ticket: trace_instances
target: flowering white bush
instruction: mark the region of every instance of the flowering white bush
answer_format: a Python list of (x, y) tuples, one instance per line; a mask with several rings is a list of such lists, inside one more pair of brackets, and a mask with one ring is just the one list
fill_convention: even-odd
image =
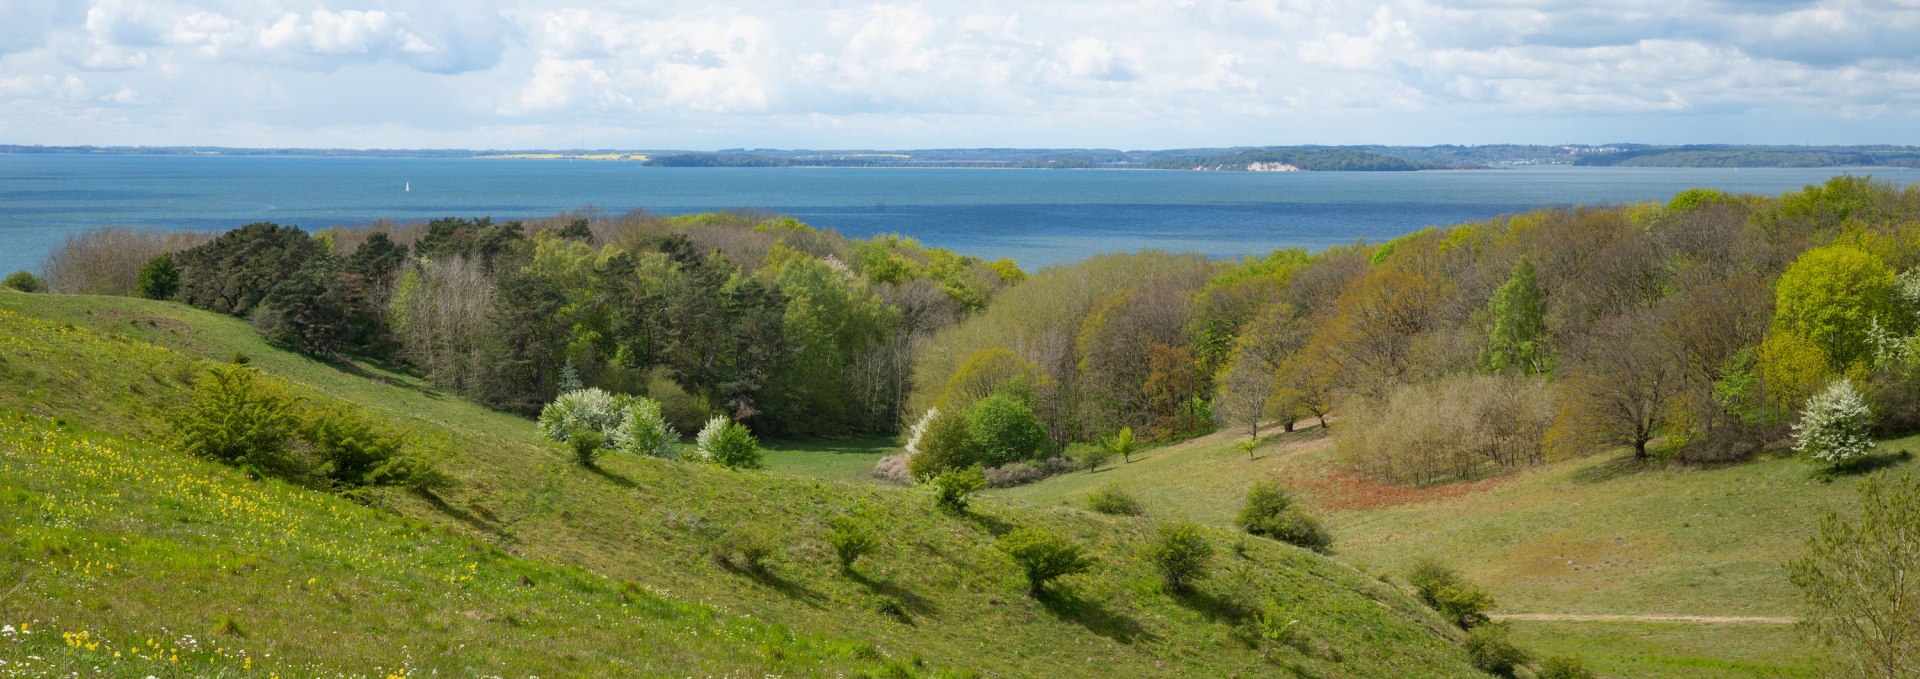
[(613, 433), (622, 423), (626, 417), (624, 400), (598, 388), (587, 388), (561, 393), (555, 400), (544, 407), (537, 421), (538, 432), (546, 439), (558, 442), (565, 442), (573, 430), (583, 427), (600, 433), (611, 442)]
[(905, 452), (910, 457), (918, 453), (920, 444), (929, 424), (938, 414), (938, 408), (929, 408), (918, 421), (910, 427), (905, 446)]
[(1816, 460), (1837, 466), (1854, 461), (1868, 454), (1875, 447), (1868, 431), (1871, 414), (1865, 401), (1849, 380), (1843, 378), (1832, 383), (1822, 392), (1809, 399), (1803, 409), (1800, 420), (1792, 429), (1793, 449)]
[(719, 438), (730, 423), (729, 419), (721, 415), (716, 415), (708, 420), (696, 436), (695, 443), (695, 457), (699, 460), (705, 462), (713, 462), (715, 458), (715, 451)]
[(677, 455), (673, 445), (679, 438), (679, 433), (664, 420), (661, 405), (652, 399), (641, 397), (626, 398), (623, 421), (615, 428), (609, 437), (616, 449), (635, 454), (670, 459)]

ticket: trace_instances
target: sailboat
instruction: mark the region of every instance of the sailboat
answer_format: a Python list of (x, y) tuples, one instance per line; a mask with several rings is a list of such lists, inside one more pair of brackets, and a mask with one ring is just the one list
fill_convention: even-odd
[(410, 192), (410, 181), (409, 181), (405, 183), (404, 192)]

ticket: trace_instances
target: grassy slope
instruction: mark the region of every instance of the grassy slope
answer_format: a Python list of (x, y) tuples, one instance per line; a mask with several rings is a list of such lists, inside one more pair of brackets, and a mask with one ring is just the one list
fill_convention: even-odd
[[(1106, 483), (1128, 489), (1146, 500), (1150, 511), (1227, 526), (1250, 478), (1278, 478), (1330, 524), (1341, 558), (1366, 570), (1398, 574), (1423, 555), (1437, 557), (1492, 588), (1504, 612), (1792, 617), (1795, 596), (1779, 565), (1801, 549), (1821, 514), (1853, 503), (1859, 478), (1822, 479), (1813, 465), (1794, 459), (1769, 459), (1720, 468), (1692, 470), (1637, 467), (1623, 454), (1608, 454), (1536, 468), (1490, 480), (1425, 489), (1403, 489), (1372, 483), (1338, 470), (1325, 435), (1313, 430), (1275, 436), (1251, 462), (1221, 435), (1149, 452), (1140, 460), (1091, 474), (1077, 473), (995, 493), (1001, 497), (1045, 504), (1077, 503), (1088, 492)], [(1527, 622), (1517, 623), (1522, 636), (1544, 649), (1582, 653), (1622, 676), (1814, 676), (1818, 651), (1789, 626)], [(1883, 442), (1884, 450), (1920, 449), (1920, 438)], [(1912, 463), (1902, 463), (1892, 473), (1912, 473)]]
[[(168, 304), (126, 299), (19, 295), (0, 292), (0, 309), (19, 313), (0, 320), (0, 343), (12, 342), (0, 371), (0, 407), (66, 419), (73, 426), (134, 437), (158, 432), (164, 407), (179, 399), (196, 357), (224, 359), (239, 351), (312, 398), (340, 398), (360, 404), (443, 451), (458, 485), (435, 502), (391, 491), (379, 499), (400, 514), (493, 544), (516, 556), (578, 567), (595, 576), (640, 583), (663, 596), (805, 631), (830, 631), (894, 657), (923, 657), (936, 666), (974, 668), (989, 674), (1169, 676), (1268, 673), (1277, 663), (1307, 675), (1471, 676), (1436, 619), (1399, 594), (1346, 567), (1282, 546), (1255, 540), (1244, 557), (1222, 555), (1219, 570), (1188, 597), (1162, 594), (1138, 554), (1153, 527), (1147, 522), (985, 501), (970, 518), (936, 514), (912, 491), (801, 478), (777, 472), (739, 473), (688, 464), (612, 456), (598, 474), (571, 465), (560, 448), (534, 443), (529, 421), (482, 409), (404, 377), (365, 366), (334, 366), (271, 349), (239, 321)], [(1014, 564), (991, 546), (992, 537), (1014, 525), (1040, 524), (1087, 544), (1102, 564), (1091, 574), (1066, 579), (1066, 595), (1045, 603), (1027, 598)], [(858, 507), (875, 514), (889, 529), (887, 546), (852, 578), (837, 576), (824, 541), (824, 517)], [(1268, 599), (1284, 600), (1319, 642), (1340, 654), (1277, 649), (1269, 657), (1235, 631), (1234, 613)], [(708, 555), (713, 535), (743, 523), (771, 527), (781, 543), (768, 576), (743, 576), (719, 565)], [(105, 624), (119, 618), (112, 612), (81, 605), (62, 612), (64, 624)], [(467, 643), (504, 643), (484, 630), (448, 629), (448, 635)], [(824, 643), (820, 663), (849, 662), (840, 646)], [(886, 599), (906, 610), (905, 622), (877, 611)], [(748, 647), (741, 662), (752, 665), (768, 654)], [(178, 620), (172, 630), (205, 624)], [(64, 322), (93, 332), (59, 330)]]

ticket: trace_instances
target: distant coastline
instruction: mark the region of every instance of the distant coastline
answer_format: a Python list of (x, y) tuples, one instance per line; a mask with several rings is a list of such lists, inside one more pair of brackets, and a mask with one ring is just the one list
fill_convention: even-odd
[(1089, 169), (1145, 169), (1244, 172), (1408, 171), (1454, 169), (1482, 169), (1542, 165), (1715, 168), (1920, 168), (1920, 147), (1893, 145), (1824, 146), (1718, 145), (1653, 145), (1625, 143), (1597, 145), (1477, 145), (1397, 146), (1375, 145), (1329, 146), (1312, 145), (1170, 149), (1161, 150), (978, 148), (892, 150), (726, 149), (711, 151), (667, 149), (377, 149), (249, 148), (201, 146), (53, 146), (0, 144), (0, 154), (387, 158), (526, 160), (576, 160), (635, 163), (661, 167), (875, 167)]

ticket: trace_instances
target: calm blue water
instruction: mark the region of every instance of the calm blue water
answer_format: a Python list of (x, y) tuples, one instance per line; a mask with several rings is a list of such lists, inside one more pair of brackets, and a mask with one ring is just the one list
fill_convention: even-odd
[[(1835, 170), (1732, 170), (1543, 167), (1508, 170), (1395, 173), (1218, 173), (1146, 171), (732, 168), (649, 168), (627, 163), (583, 161), (0, 155), (0, 272), (33, 268), (70, 233), (105, 224), (176, 230), (225, 229), (262, 219), (311, 228), (451, 216), (528, 217), (593, 205), (616, 214), (636, 207), (666, 214), (741, 207), (770, 209), (853, 236), (903, 232), (926, 243), (988, 258), (1011, 257), (1030, 267), (1078, 260), (1098, 252), (1157, 248), (1222, 257), (1261, 253), (1286, 245), (1317, 249), (1362, 238), (1377, 242), (1418, 228), (1481, 219), (1540, 206), (1661, 200), (1692, 186), (1771, 195), (1828, 179)], [(1903, 184), (1920, 180), (1913, 170), (1874, 170), (1875, 175)]]

